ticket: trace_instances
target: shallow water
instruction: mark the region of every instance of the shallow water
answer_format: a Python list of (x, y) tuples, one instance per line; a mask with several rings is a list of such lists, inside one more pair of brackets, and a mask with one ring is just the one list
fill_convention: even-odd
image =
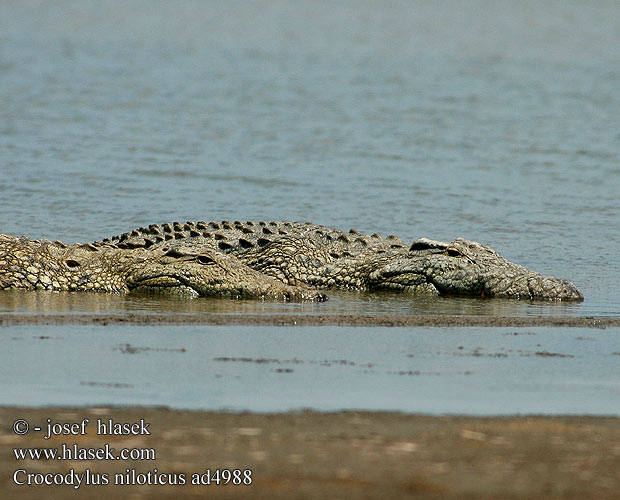
[(354, 315), (398, 315), (476, 316), (535, 317), (575, 317), (583, 312), (581, 303), (571, 303), (497, 299), (485, 299), (445, 296), (441, 297), (386, 293), (361, 293), (330, 290), (328, 301), (319, 303), (298, 303), (264, 300), (191, 299), (143, 294), (130, 294), (124, 295), (91, 293), (65, 293), (41, 291), (36, 292), (11, 290), (0, 293), (0, 313), (59, 314), (73, 313), (94, 314), (120, 314), (124, 313), (143, 314), (178, 314), (199, 316), (206, 314), (274, 314), (319, 315), (341, 314)]
[(306, 408), (328, 411), (349, 408), (429, 413), (488, 414), (538, 413), (543, 414), (620, 414), (620, 383), (618, 379), (618, 329), (492, 328), (247, 327), (144, 327), (116, 328), (66, 325), (62, 326), (16, 327), (1, 329), (2, 350), (8, 355), (0, 367), (1, 404), (30, 406), (49, 405), (161, 405), (179, 408), (272, 411)]
[[(0, 311), (64, 312), (185, 311), (189, 313), (260, 312), (523, 315), (619, 315), (620, 223), (620, 6), (616, 1), (584, 2), (451, 2), (291, 2), (107, 1), (24, 1), (3, 3), (0, 26), (0, 232), (70, 242), (94, 240), (152, 223), (179, 220), (297, 220), (398, 236), (409, 242), (420, 236), (443, 240), (460, 236), (486, 243), (505, 257), (526, 267), (575, 282), (586, 297), (582, 305), (460, 299), (431, 299), (334, 293), (329, 303), (317, 305), (219, 301), (168, 302), (155, 298), (84, 295), (1, 294)], [(123, 335), (123, 328), (114, 327), (109, 335)], [(400, 379), (383, 375), (385, 384)], [(363, 336), (370, 346), (378, 337)]]

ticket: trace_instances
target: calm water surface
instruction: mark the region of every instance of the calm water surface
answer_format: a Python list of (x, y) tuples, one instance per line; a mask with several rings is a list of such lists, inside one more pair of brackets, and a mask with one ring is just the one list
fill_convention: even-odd
[[(446, 240), (461, 236), (488, 244), (509, 259), (546, 274), (571, 279), (587, 297), (583, 304), (559, 305), (445, 299), (432, 301), (336, 294), (319, 312), (539, 315), (620, 315), (620, 200), (620, 5), (610, 0), (595, 2), (469, 2), (263, 1), (249, 2), (45, 1), (2, 2), (0, 21), (0, 232), (76, 242), (97, 239), (151, 223), (178, 220), (298, 220), (385, 234), (395, 233), (408, 242), (420, 236)], [(0, 299), (0, 311), (105, 311), (146, 310), (204, 312), (217, 310), (318, 312), (312, 305), (179, 303), (139, 298), (53, 298), (5, 294)]]
[(433, 413), (487, 414), (593, 414), (620, 415), (620, 383), (618, 376), (618, 329), (498, 328), (412, 328), (318, 327), (142, 327), (110, 329), (104, 326), (16, 327), (1, 330), (0, 345), (8, 357), (0, 366), (0, 404), (38, 405), (162, 405), (180, 408), (273, 411), (307, 408), (330, 411), (345, 408)]

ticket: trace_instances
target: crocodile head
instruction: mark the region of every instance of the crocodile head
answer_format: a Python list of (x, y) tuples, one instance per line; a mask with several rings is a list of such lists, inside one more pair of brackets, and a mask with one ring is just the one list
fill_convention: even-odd
[(193, 297), (210, 296), (219, 296), (237, 298), (263, 298), (290, 301), (327, 301), (326, 294), (304, 287), (290, 286), (250, 268), (234, 258), (221, 253), (202, 251), (200, 253), (180, 247), (176, 247), (167, 251), (163, 250), (156, 256), (151, 253), (141, 266), (135, 268), (128, 274), (126, 282), (128, 290), (184, 295)]
[(583, 301), (583, 296), (574, 284), (568, 281), (551, 277), (546, 277), (506, 260), (490, 248), (479, 243), (458, 238), (449, 243), (422, 238), (413, 242), (409, 251), (377, 268), (371, 277), (373, 288), (392, 288), (407, 291), (421, 291), (444, 294), (567, 301)]

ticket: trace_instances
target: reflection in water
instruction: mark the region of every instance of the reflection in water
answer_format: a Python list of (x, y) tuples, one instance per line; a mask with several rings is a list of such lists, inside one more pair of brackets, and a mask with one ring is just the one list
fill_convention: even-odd
[(488, 316), (584, 316), (581, 304), (534, 301), (525, 301), (502, 299), (486, 299), (463, 297), (440, 297), (387, 293), (359, 293), (330, 290), (328, 302), (322, 303), (292, 303), (271, 301), (204, 298), (192, 299), (146, 294), (133, 294), (121, 295), (111, 294), (8, 290), (0, 292), (0, 312), (39, 313), (43, 314), (58, 313), (107, 313), (111, 314), (136, 313), (236, 314), (302, 314), (403, 315), (465, 315)]

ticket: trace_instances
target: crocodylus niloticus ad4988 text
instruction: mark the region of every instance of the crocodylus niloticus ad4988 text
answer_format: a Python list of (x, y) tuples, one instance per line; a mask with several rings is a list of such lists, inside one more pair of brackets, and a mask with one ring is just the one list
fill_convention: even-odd
[(491, 249), (479, 243), (459, 238), (446, 242), (420, 238), (407, 245), (393, 235), (383, 238), (377, 234), (367, 235), (354, 230), (348, 232), (309, 223), (287, 222), (191, 222), (155, 224), (100, 241), (74, 245), (0, 235), (0, 289), (15, 288), (57, 290), (123, 292), (147, 290), (196, 296), (258, 297), (300, 300), (326, 300), (323, 289), (376, 290), (443, 295), (450, 294), (484, 297), (582, 301), (584, 296), (570, 281), (544, 276), (508, 261)]

